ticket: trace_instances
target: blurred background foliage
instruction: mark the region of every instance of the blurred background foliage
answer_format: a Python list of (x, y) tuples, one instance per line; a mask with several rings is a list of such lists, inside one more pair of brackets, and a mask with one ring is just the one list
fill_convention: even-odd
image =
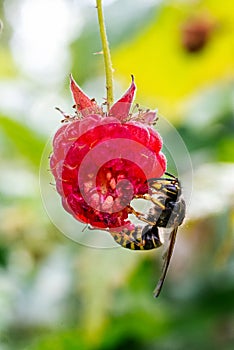
[[(68, 86), (68, 73), (72, 73), (88, 94), (101, 102), (105, 94), (105, 83), (100, 42), (94, 1), (68, 0), (0, 0), (1, 31), (0, 38), (0, 293), (0, 350), (22, 349), (37, 350), (107, 349), (113, 350), (129, 348), (170, 350), (193, 349), (234, 349), (234, 148), (234, 2), (230, 0), (221, 3), (215, 0), (160, 1), (104, 0), (106, 20), (115, 71), (115, 94), (117, 99), (129, 84), (130, 74), (134, 74), (138, 89), (136, 101), (145, 106), (158, 109), (176, 128), (188, 149), (193, 165), (193, 190), (188, 199), (187, 221), (179, 231), (175, 252), (165, 286), (158, 300), (153, 299), (152, 292), (160, 272), (161, 251), (145, 252), (134, 252), (121, 249), (95, 249), (80, 245), (66, 238), (50, 220), (42, 203), (38, 181), (41, 156), (47, 141), (59, 124), (60, 117), (53, 107), (58, 106), (69, 112), (72, 104)], [(189, 182), (185, 163), (182, 178)], [(174, 173), (173, 163), (169, 160), (168, 169)], [(180, 160), (183, 164), (183, 153)]]

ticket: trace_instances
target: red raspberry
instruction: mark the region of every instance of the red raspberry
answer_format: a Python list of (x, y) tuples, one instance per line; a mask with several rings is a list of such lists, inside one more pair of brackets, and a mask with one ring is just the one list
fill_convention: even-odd
[(130, 202), (134, 197), (148, 192), (147, 180), (153, 177), (161, 177), (166, 168), (166, 158), (161, 152), (162, 140), (159, 134), (150, 126), (156, 119), (156, 111), (139, 111), (133, 115), (129, 113), (136, 88), (133, 77), (131, 85), (124, 95), (110, 109), (108, 114), (83, 92), (71, 77), (71, 89), (75, 103), (76, 113), (73, 117), (64, 116), (68, 123), (61, 126), (56, 133), (53, 140), (53, 153), (50, 160), (50, 167), (56, 182), (56, 188), (62, 199), (63, 208), (80, 221), (89, 224), (95, 228), (107, 228), (119, 230), (121, 226), (131, 227), (131, 223), (128, 219)]

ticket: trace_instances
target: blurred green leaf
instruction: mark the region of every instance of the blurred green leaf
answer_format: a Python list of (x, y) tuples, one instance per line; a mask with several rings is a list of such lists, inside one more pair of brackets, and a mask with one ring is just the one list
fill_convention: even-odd
[(227, 137), (220, 140), (219, 144), (218, 155), (217, 153), (218, 159), (219, 161), (232, 162), (233, 162), (234, 158), (233, 152), (234, 148), (234, 141), (233, 136), (231, 137)]
[(8, 261), (9, 251), (8, 247), (6, 247), (0, 240), (0, 266), (5, 268), (7, 265)]
[(23, 158), (27, 160), (31, 165), (38, 168), (39, 167), (43, 149), (45, 145), (45, 141), (43, 137), (39, 134), (22, 123), (4, 116), (0, 116), (0, 131), (6, 136), (10, 143), (13, 147), (19, 158)]
[(84, 343), (82, 334), (80, 334), (80, 332), (76, 330), (66, 331), (62, 331), (62, 330), (58, 332), (59, 333), (53, 332), (51, 335), (45, 336), (40, 340), (36, 341), (32, 345), (25, 348), (25, 350), (79, 350), (87, 350), (92, 349)]
[[(234, 142), (233, 133), (234, 135), (234, 126), (233, 111), (231, 106), (222, 106), (222, 108), (215, 113), (209, 121), (197, 122), (192, 121), (192, 119), (187, 119), (186, 123), (184, 123), (178, 126), (177, 129), (184, 141), (189, 151), (193, 154), (193, 152), (201, 151), (206, 154), (207, 159), (217, 161), (233, 162), (234, 158), (233, 156)], [(202, 113), (206, 113), (205, 109)]]

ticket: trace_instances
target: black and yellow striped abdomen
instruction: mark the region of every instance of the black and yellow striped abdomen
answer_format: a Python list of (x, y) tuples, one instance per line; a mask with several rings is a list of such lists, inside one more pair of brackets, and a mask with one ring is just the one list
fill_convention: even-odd
[(123, 247), (128, 249), (135, 250), (149, 250), (157, 248), (161, 246), (162, 244), (159, 237), (158, 232), (158, 228), (156, 225), (152, 226), (148, 225), (142, 229), (142, 227), (138, 225), (135, 229), (130, 231), (126, 229), (123, 229), (120, 233), (112, 232), (111, 233), (112, 236), (117, 243)]

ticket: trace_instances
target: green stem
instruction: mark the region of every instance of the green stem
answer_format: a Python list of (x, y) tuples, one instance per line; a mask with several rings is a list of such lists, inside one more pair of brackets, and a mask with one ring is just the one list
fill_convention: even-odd
[(113, 94), (113, 71), (112, 67), (111, 56), (108, 42), (107, 37), (104, 18), (102, 6), (102, 0), (96, 0), (96, 5), (97, 9), (99, 26), (100, 30), (100, 34), (104, 59), (105, 70), (106, 78), (107, 101), (107, 110), (109, 111), (110, 106), (113, 104), (113, 99), (114, 101)]

